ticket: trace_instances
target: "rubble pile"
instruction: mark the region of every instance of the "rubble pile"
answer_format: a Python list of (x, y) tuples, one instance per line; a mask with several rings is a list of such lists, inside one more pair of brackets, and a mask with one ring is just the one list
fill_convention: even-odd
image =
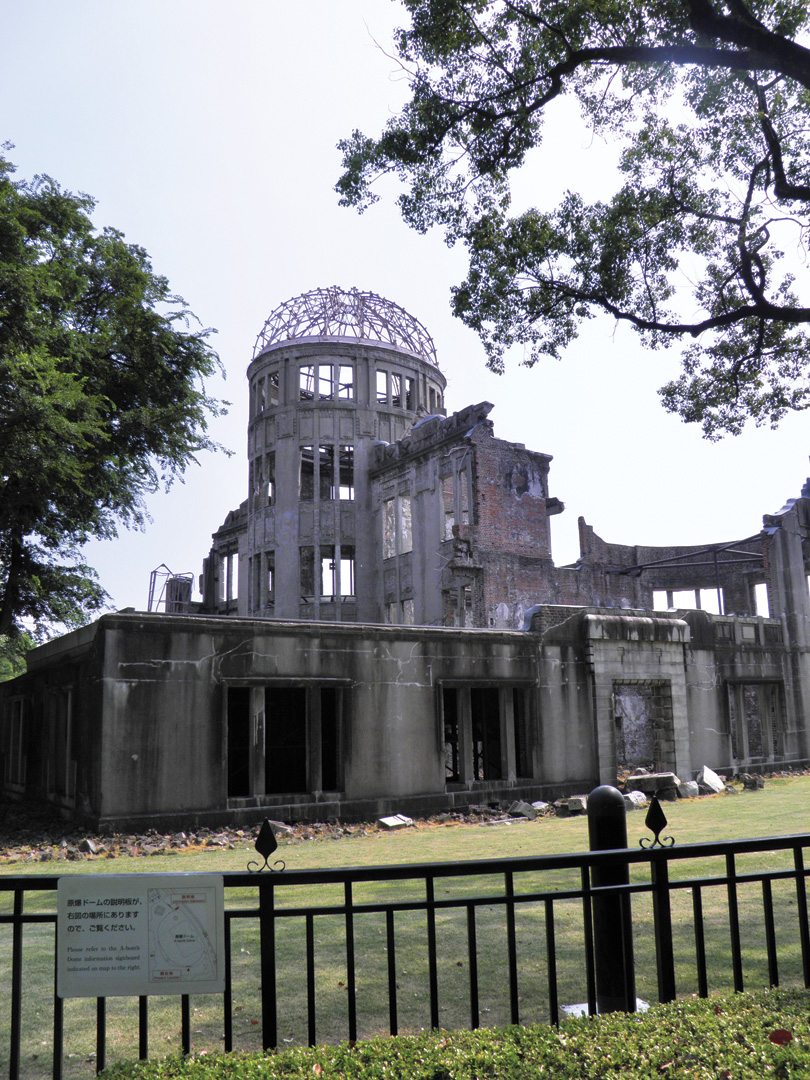
[[(33, 806), (0, 798), (0, 864), (170, 856), (190, 851), (242, 849), (252, 853), (259, 826), (208, 828), (162, 834), (151, 828), (143, 833), (94, 835), (63, 819), (47, 805)], [(322, 823), (296, 823), (271, 822), (276, 835), (288, 844), (371, 836), (400, 828), (449, 827), (466, 824), (509, 826), (542, 818), (578, 816), (587, 812), (587, 793), (558, 799), (552, 803), (542, 801), (473, 805), (463, 811), (447, 812), (416, 820), (398, 814), (367, 823), (342, 823), (334, 818)], [(618, 785), (623, 792), (628, 810), (647, 806), (651, 793), (665, 800), (717, 793), (731, 794), (762, 789), (766, 781), (761, 775), (740, 774), (730, 778), (702, 769), (696, 781), (681, 783), (675, 775), (639, 770), (619, 776)], [(769, 778), (809, 774), (810, 770), (790, 769), (769, 774)]]

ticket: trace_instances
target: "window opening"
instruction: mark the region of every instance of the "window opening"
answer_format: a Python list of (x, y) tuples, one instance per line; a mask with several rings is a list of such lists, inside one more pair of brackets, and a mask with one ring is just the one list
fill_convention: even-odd
[(459, 734), (458, 701), (458, 691), (454, 688), (444, 688), (442, 692), (443, 710), (444, 742), (445, 782), (459, 782), (461, 778), (460, 767)]
[(444, 510), (444, 540), (450, 540), (453, 538), (453, 527), (455, 523), (454, 493), (453, 476), (451, 475), (442, 479), (442, 494)]
[(502, 775), (499, 689), (490, 687), (472, 687), (470, 693), (473, 751), (473, 774), (475, 779), (484, 781), (501, 780)]
[(338, 398), (346, 400), (354, 400), (354, 370), (352, 366), (347, 366), (341, 365), (338, 370)]
[(319, 497), (321, 501), (334, 499), (336, 495), (334, 479), (335, 449), (333, 445), (320, 445), (319, 450)]
[(307, 723), (306, 690), (302, 688), (266, 687), (265, 692), (265, 771), (266, 793), (271, 794), (302, 792), (307, 790)]
[(266, 398), (266, 393), (265, 380), (263, 377), (259, 382), (259, 395), (258, 410), (261, 414), (265, 411), (267, 403)]
[(402, 375), (395, 373), (391, 373), (391, 383), (392, 405), (396, 407), (402, 407)]
[(414, 601), (412, 598), (408, 598), (402, 601), (402, 625), (415, 625), (415, 616)]
[(278, 406), (280, 401), (280, 378), (279, 371), (270, 372), (267, 379), (268, 395), (267, 402), (270, 407)]
[(325, 545), (320, 547), (321, 575), (320, 597), (325, 600), (334, 601), (338, 593), (339, 588), (338, 573), (338, 564), (336, 558), (334, 546)]
[(400, 553), (406, 553), (412, 551), (412, 530), (411, 507), (411, 500), (409, 496), (401, 496), (399, 499), (399, 524), (400, 524), (398, 549)]
[(396, 530), (395, 499), (384, 500), (383, 507), (383, 559), (392, 558), (396, 553)]
[(299, 496), (301, 500), (310, 501), (314, 500), (314, 450), (313, 446), (310, 445), (301, 447), (299, 475), (300, 473), (299, 488)]
[(320, 691), (321, 717), (321, 789), (327, 791), (339, 790), (339, 731), (340, 691), (330, 687), (323, 687)]
[(310, 401), (314, 399), (315, 381), (315, 372), (314, 365), (306, 365), (299, 368), (299, 392), (300, 400), (305, 401)]
[(388, 404), (388, 378), (386, 370), (378, 369), (376, 373), (376, 394), (377, 404)]
[(417, 406), (416, 385), (416, 379), (407, 377), (405, 381), (406, 392), (405, 393), (405, 406), (408, 411), (416, 411)]
[(321, 364), (319, 368), (318, 393), (320, 400), (331, 400), (333, 396), (333, 366)]
[(340, 592), (345, 600), (354, 599), (356, 594), (355, 585), (355, 558), (354, 547), (347, 545), (343, 545), (340, 549)]
[(275, 452), (269, 452), (265, 457), (265, 490), (267, 505), (273, 505), (275, 501)]
[(351, 445), (341, 445), (339, 452), (339, 497), (343, 500), (354, 500), (354, 447)]

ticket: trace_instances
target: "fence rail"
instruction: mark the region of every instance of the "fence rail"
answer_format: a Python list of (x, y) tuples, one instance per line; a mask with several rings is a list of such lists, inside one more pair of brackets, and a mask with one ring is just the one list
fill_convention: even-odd
[[(489, 1023), (558, 1022), (564, 1005), (579, 1002), (593, 1015), (597, 1007), (593, 908), (602, 898), (621, 896), (631, 905), (638, 991), (665, 1003), (684, 990), (706, 996), (712, 988), (743, 989), (751, 971), (754, 983), (775, 986), (783, 979), (810, 987), (810, 935), (807, 908), (805, 854), (810, 834), (637, 850), (628, 849), (512, 859), (343, 869), (224, 874), (226, 988), (218, 1003), (205, 996), (210, 1023), (221, 1030), (221, 1049), (248, 1048), (244, 1010), (260, 1014), (250, 1022), (266, 1050), (286, 1043), (300, 1013), (306, 1019), (294, 1041), (354, 1039), (373, 1033)], [(11, 991), (0, 1025), (11, 1080), (33, 1074), (22, 1053), (45, 1042), (52, 1077), (79, 1075), (75, 1058), (65, 1059), (71, 1043), (94, 1027), (92, 1066), (98, 1072), (109, 1062), (108, 1001), (100, 997), (66, 1035), (65, 1009), (80, 1008), (55, 995), (56, 876), (0, 876), (0, 976)], [(156, 1048), (149, 1032), (154, 999), (137, 1000), (137, 1055), (144, 1059)], [(179, 1050), (194, 1050), (191, 998), (180, 996)], [(629, 865), (629, 884), (596, 887), (600, 871), (619, 862)], [(32, 999), (47, 1018), (31, 1022)], [(164, 1035), (157, 1051), (171, 1052)], [(35, 1054), (41, 1072), (45, 1054)]]

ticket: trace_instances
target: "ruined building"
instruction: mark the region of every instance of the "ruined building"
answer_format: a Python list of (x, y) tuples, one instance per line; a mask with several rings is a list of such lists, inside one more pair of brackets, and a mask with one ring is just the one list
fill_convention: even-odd
[[(621, 767), (643, 764), (691, 778), (703, 764), (727, 772), (807, 759), (810, 677), (810, 483), (757, 533), (738, 540), (685, 547), (639, 547), (607, 543), (580, 518), (580, 559), (572, 566), (553, 565), (549, 519), (565, 507), (549, 490), (550, 455), (496, 438), (486, 401), (446, 415), (444, 380), (429, 332), (407, 312), (375, 295), (331, 288), (294, 298), (274, 311), (259, 334), (249, 370), (248, 495), (217, 530), (201, 578), (202, 602), (192, 602), (187, 582), (170, 581), (164, 611), (120, 611), (31, 652), (26, 675), (0, 686), (0, 768), (6, 794), (47, 798), (69, 815), (104, 826), (276, 818), (368, 817), (390, 809), (414, 813), (500, 799), (550, 797), (613, 781)], [(768, 615), (757, 613), (756, 594), (767, 591)], [(708, 594), (721, 614), (701, 610)]]

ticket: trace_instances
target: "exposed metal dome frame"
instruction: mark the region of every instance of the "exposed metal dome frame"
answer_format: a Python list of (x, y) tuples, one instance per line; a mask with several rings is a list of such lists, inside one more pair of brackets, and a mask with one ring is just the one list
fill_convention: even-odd
[(401, 307), (374, 293), (333, 286), (314, 290), (289, 299), (274, 310), (266, 321), (257, 338), (253, 355), (254, 359), (267, 347), (280, 342), (306, 337), (345, 337), (375, 341), (400, 347), (418, 356), (438, 368), (438, 362), (434, 342), (423, 324)]

